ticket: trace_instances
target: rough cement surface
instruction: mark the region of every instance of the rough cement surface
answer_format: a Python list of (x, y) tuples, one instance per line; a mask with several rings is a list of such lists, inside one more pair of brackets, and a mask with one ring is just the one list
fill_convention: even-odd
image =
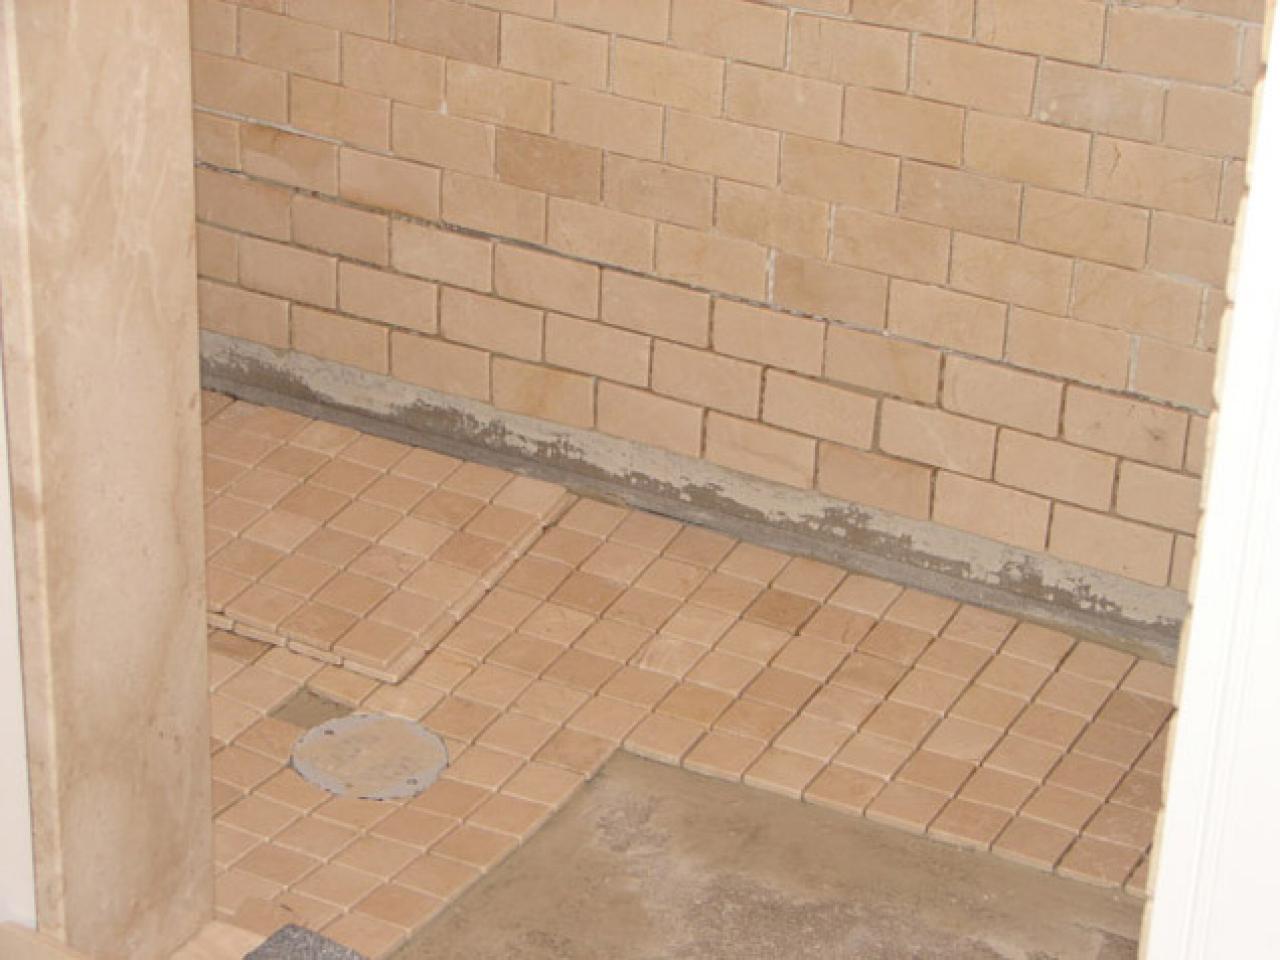
[(601, 774), (529, 842), (398, 951), (394, 960), (823, 960), (1131, 960), (1136, 957), (1142, 904), (1132, 898), (1026, 869), (986, 854), (970, 853), (805, 804), (618, 753)]
[(1153, 587), (1041, 553), (1022, 550), (958, 530), (742, 475), (718, 466), (586, 430), (570, 428), (498, 411), (485, 405), (291, 351), (282, 351), (204, 330), (200, 341), (205, 386), (251, 400), (346, 424), (368, 432), (561, 483), (574, 490), (723, 530), (734, 536), (816, 558), (932, 592), (1035, 619), (1171, 662), (1187, 603), (1183, 592)]
[(259, 947), (246, 955), (245, 960), (366, 960), (362, 955), (319, 934), (292, 924), (279, 929)]

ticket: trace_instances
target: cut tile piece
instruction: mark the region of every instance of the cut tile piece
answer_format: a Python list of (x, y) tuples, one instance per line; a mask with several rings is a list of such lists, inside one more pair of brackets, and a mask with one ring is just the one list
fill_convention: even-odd
[(698, 773), (734, 781), (739, 780), (764, 749), (765, 744), (759, 740), (717, 730), (706, 734), (684, 757), (683, 766)]

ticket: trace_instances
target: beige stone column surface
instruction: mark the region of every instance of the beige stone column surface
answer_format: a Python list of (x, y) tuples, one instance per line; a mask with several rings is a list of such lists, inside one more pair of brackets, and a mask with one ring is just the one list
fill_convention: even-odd
[(211, 914), (211, 851), (202, 554), (188, 23), (187, 4), (170, 0), (0, 0), (0, 299), (31, 783), (39, 928), (89, 956), (143, 960), (167, 956)]

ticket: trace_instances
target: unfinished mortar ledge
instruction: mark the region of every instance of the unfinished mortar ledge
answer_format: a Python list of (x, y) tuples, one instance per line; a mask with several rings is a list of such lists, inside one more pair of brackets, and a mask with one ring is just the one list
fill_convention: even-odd
[(239, 397), (358, 427), (363, 431), (562, 483), (570, 488), (719, 529), (741, 538), (821, 559), (918, 588), (1063, 627), (1169, 663), (1174, 659), (1186, 606), (1185, 596), (1177, 590), (1149, 586), (1075, 563), (1001, 544), (975, 535), (743, 475), (718, 466), (589, 431), (552, 424), (291, 351), (284, 351), (204, 330), (201, 349), (204, 385)]

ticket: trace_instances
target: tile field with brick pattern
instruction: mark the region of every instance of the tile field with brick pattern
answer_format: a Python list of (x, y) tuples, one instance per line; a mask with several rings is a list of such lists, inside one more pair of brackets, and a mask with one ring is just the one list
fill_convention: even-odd
[(295, 0), (191, 0), (201, 326), (206, 330), (365, 371), (555, 425), (582, 429), (1118, 575), (1151, 588), (1187, 589), (1196, 533), (1206, 425), (1262, 35), (1263, 0)]
[[(282, 645), (215, 628), (210, 635), (217, 917), (265, 936), (287, 921), (314, 928), (373, 957), (384, 956), (538, 829), (618, 749), (875, 821), (1142, 897), (1161, 786), (1173, 683), (1172, 669), (1027, 622), (764, 548), (668, 518), (576, 497), (460, 615), (453, 629), (425, 635), (421, 659), (398, 684), (325, 660), (331, 652), (294, 640)], [(271, 714), (303, 688), (348, 706), (418, 720), (446, 739), (451, 761), (440, 780), (411, 801), (377, 802), (332, 797), (294, 774), (287, 760), (300, 728)], [(265, 470), (272, 452), (257, 442), (264, 419), (312, 436), (331, 427), (206, 394), (211, 444), (258, 450)], [(349, 533), (373, 553), (398, 528), (380, 524)], [(351, 431), (342, 436), (357, 450), (392, 448)], [(313, 463), (317, 472), (343, 460), (335, 448)], [(288, 565), (304, 554), (284, 544), (275, 565)], [(399, 476), (389, 458), (370, 485)], [(418, 462), (425, 452), (403, 446), (399, 462)], [(455, 462), (446, 477), (471, 469)]]

